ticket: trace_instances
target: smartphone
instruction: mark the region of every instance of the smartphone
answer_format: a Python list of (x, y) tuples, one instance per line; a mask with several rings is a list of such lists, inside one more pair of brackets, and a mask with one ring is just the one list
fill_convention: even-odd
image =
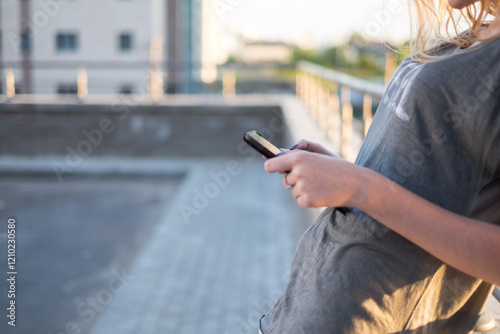
[[(251, 131), (244, 134), (244, 141), (267, 158), (272, 158), (278, 156), (276, 155), (283, 151), (281, 150), (267, 140), (261, 135), (255, 131)], [(335, 209), (342, 213), (344, 215), (351, 211), (348, 207), (336, 207)]]
[(251, 131), (244, 134), (244, 141), (256, 150), (267, 158), (272, 158), (278, 156), (276, 155), (283, 151), (277, 147), (263, 137), (262, 135), (255, 131)]

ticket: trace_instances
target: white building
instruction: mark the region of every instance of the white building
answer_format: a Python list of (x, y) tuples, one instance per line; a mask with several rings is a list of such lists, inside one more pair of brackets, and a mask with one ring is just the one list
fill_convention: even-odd
[[(210, 22), (211, 12), (201, 13), (209, 0), (0, 0), (1, 51), (0, 56), (2, 78), (7, 67), (13, 67), (18, 90), (22, 93), (49, 94), (76, 94), (77, 73), (86, 74), (89, 94), (141, 93), (147, 91), (153, 81), (162, 90), (172, 81), (176, 80), (176, 87), (173, 92), (186, 92), (187, 80), (198, 82), (201, 78), (201, 68), (211, 61), (202, 52), (202, 33)], [(184, 77), (177, 78), (172, 72), (172, 63), (183, 70)], [(182, 40), (183, 47), (179, 46)]]
[(279, 42), (273, 42), (255, 41), (245, 43), (240, 52), (239, 56), (245, 63), (250, 64), (277, 63), (286, 63), (291, 61), (293, 54), (293, 48), (289, 45)]

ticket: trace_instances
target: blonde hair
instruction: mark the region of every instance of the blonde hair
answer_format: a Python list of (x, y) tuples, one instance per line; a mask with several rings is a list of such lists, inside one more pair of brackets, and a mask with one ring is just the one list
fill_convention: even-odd
[[(410, 48), (410, 52), (414, 58), (421, 62), (427, 62), (438, 57), (431, 55), (429, 50), (444, 44), (451, 43), (456, 45), (462, 48), (466, 48), (478, 40), (478, 31), (488, 23), (488, 15), (499, 17), (500, 7), (500, 0), (480, 0), (473, 4), (461, 10), (457, 10), (450, 7), (447, 0), (413, 0), (414, 9), (411, 15), (416, 15), (417, 19), (417, 24)], [(462, 28), (464, 23), (466, 28)]]

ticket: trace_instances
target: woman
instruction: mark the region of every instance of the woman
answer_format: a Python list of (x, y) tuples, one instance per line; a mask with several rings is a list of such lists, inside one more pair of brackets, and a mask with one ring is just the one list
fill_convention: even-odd
[[(354, 165), (335, 156), (319, 145), (303, 140), (294, 146), (290, 152), (266, 161), (265, 168), (268, 173), (285, 173), (284, 186), (291, 190), (299, 205), (307, 207), (328, 207), (299, 241), (288, 285), (283, 295), (261, 322), (261, 333), (466, 333), (472, 330), (494, 283), (500, 285), (500, 41), (500, 22), (497, 18), (485, 25), (486, 13), (498, 16), (499, 0), (451, 0), (440, 6), (445, 11), (435, 10), (430, 0), (416, 0), (421, 25), (417, 37), (420, 53), (401, 64), (388, 87)], [(471, 30), (431, 49), (426, 48), (429, 38), (427, 22), (444, 14), (455, 15), (457, 8), (470, 23)], [(344, 206), (351, 207), (352, 211), (345, 216), (333, 208)], [(447, 30), (456, 33), (455, 20), (448, 19)]]

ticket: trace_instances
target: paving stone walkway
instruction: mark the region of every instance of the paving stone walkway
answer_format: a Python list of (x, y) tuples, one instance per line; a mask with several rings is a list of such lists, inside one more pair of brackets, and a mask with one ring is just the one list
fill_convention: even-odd
[[(200, 163), (192, 166), (177, 193), (175, 200), (166, 208), (163, 216), (157, 224), (148, 242), (129, 268), (128, 273), (133, 278), (100, 316), (91, 332), (95, 334), (128, 333), (256, 333), (258, 319), (274, 302), (284, 287), (294, 251), (296, 241), (306, 226), (304, 211), (296, 206), (291, 197), (281, 186), (281, 177), (266, 174), (263, 170), (262, 161), (228, 160)], [(228, 164), (233, 167), (232, 175), (227, 172)]]
[[(24, 164), (30, 173), (8, 175), (4, 172), (0, 178), (1, 200), (0, 219), (5, 220), (13, 214), (18, 222), (18, 326), (11, 328), (4, 321), (0, 325), (0, 333), (33, 333), (37, 334), (84, 333), (255, 333), (259, 317), (270, 308), (284, 287), (297, 240), (307, 226), (305, 210), (298, 207), (288, 192), (281, 185), (281, 176), (265, 174), (262, 159), (235, 159), (172, 161), (88, 161), (81, 166), (82, 175), (74, 175), (62, 182), (55, 181), (43, 161)], [(7, 233), (1, 233), (0, 244), (6, 245)], [(6, 303), (6, 291), (2, 291), (2, 305)]]

